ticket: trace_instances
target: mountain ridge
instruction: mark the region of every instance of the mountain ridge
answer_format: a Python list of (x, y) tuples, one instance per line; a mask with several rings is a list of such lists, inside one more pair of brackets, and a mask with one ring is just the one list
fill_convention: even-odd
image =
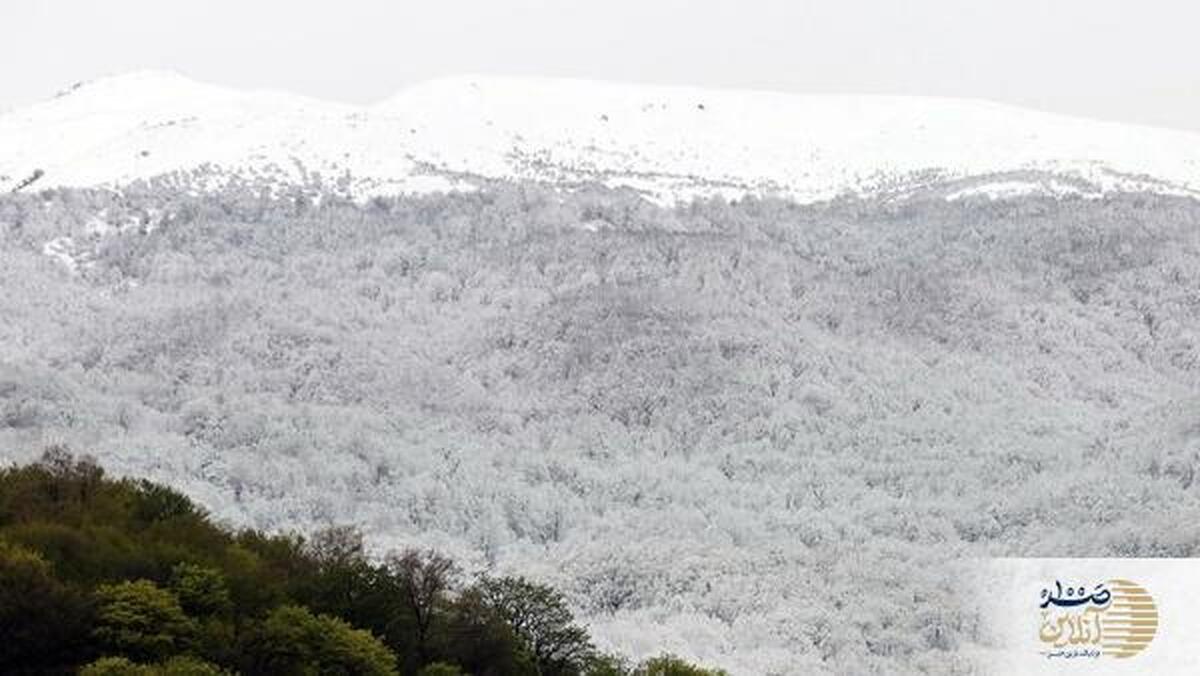
[[(1017, 192), (1097, 195), (1120, 190), (1200, 195), (1200, 133), (1066, 117), (980, 100), (869, 95), (809, 95), (628, 84), (571, 79), (457, 76), (417, 83), (373, 105), (357, 106), (267, 90), (239, 91), (202, 83), (168, 71), (143, 71), (86, 82), (42, 103), (0, 114), (0, 189), (11, 189), (38, 169), (45, 173), (36, 186), (111, 187), (163, 175), (184, 174), (202, 186), (247, 178), (277, 185), (334, 185), (355, 196), (468, 189), (490, 179), (570, 184), (593, 182), (634, 189), (665, 204), (702, 196), (778, 195), (806, 203), (842, 195), (911, 190), (944, 181), (1034, 172), (1021, 181), (1004, 180), (994, 191), (986, 178), (975, 194), (1002, 196)], [(1051, 178), (1065, 177), (1066, 191)]]

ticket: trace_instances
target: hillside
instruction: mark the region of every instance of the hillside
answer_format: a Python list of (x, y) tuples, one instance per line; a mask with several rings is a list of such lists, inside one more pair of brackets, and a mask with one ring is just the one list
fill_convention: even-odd
[(962, 559), (990, 555), (1193, 556), (1200, 554), (1200, 430), (1194, 415), (1200, 372), (1200, 135), (1075, 119), (973, 101), (709, 91), (557, 80), (464, 77), (421, 83), (371, 107), (334, 104), (276, 92), (239, 92), (150, 71), (82, 84), (49, 101), (0, 116), (0, 461), (33, 462), (48, 445), (92, 453), (110, 474), (156, 480), (184, 493), (223, 524), (276, 533), (355, 525), (374, 554), (420, 546), (447, 553), (470, 575), (523, 575), (560, 589), (601, 650), (640, 659), (666, 651), (745, 674), (965, 672), (981, 642), (979, 608), (948, 584)]
[[(665, 650), (744, 674), (958, 672), (967, 670), (984, 608), (954, 597), (952, 563), (964, 557), (999, 555), (1194, 556), (1200, 553), (1200, 441), (1193, 411), (1200, 370), (1200, 201), (1145, 193), (1084, 197), (845, 199), (806, 206), (780, 200), (705, 201), (667, 209), (625, 192), (593, 186), (564, 192), (529, 183), (497, 184), (466, 194), (352, 201), (239, 188), (194, 195), (151, 181), (115, 191), (50, 191), (0, 197), (0, 447), (6, 460), (27, 461), (52, 442), (91, 452), (113, 473), (156, 479), (184, 492), (224, 521), (276, 531), (355, 523), (376, 552), (417, 545), (447, 552), (471, 572), (520, 573), (562, 589), (602, 649), (641, 658)], [(44, 254), (45, 242), (71, 243), (71, 269)]]
[(849, 192), (905, 194), (933, 186), (949, 197), (967, 194), (1094, 194), (1115, 190), (1148, 190), (1179, 195), (1200, 192), (1200, 134), (1067, 118), (983, 102), (913, 97), (815, 96), (628, 85), (566, 80), (462, 77), (417, 84), (374, 106), (348, 106), (274, 92), (240, 92), (198, 83), (172, 73), (142, 72), (82, 84), (50, 101), (0, 115), (0, 189), (10, 189), (38, 170), (45, 172), (37, 186), (111, 186), (172, 173), (181, 187), (210, 189), (235, 181), (310, 186), (360, 196), (468, 188), (490, 179), (576, 184), (584, 181), (629, 187), (665, 203), (700, 195), (776, 194), (809, 203)]

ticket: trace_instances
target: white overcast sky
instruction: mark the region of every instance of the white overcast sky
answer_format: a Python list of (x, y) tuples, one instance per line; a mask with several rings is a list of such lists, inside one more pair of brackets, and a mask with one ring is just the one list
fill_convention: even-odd
[(142, 68), (166, 68), (200, 80), (238, 87), (283, 89), (323, 98), (364, 103), (382, 99), (416, 80), (461, 73), (560, 76), (806, 92), (925, 94), (984, 98), (1091, 117), (1200, 129), (1200, 0), (477, 0), (329, 0), (0, 0), (0, 110), (40, 100), (76, 81)]

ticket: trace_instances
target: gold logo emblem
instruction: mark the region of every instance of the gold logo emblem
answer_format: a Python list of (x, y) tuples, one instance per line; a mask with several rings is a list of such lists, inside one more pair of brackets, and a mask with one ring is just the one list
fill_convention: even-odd
[(1037, 639), (1043, 644), (1042, 654), (1049, 658), (1089, 658), (1110, 657), (1124, 660), (1142, 652), (1154, 638), (1158, 627), (1158, 612), (1153, 597), (1144, 587), (1127, 579), (1112, 579), (1090, 587), (1079, 585), (1064, 587), (1060, 581), (1042, 590), (1040, 603), (1041, 621)]

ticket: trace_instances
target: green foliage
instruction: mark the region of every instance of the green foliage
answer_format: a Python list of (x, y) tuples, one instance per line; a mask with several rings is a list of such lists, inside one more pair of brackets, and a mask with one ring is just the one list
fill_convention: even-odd
[(285, 674), (298, 673), (342, 673), (366, 676), (386, 676), (397, 673), (394, 655), (377, 639), (368, 632), (356, 629), (340, 619), (324, 615), (315, 615), (306, 609), (298, 606), (284, 606), (272, 612), (261, 625), (252, 640), (252, 672), (257, 673)]
[(186, 650), (197, 629), (195, 622), (186, 615), (174, 595), (146, 580), (100, 586), (96, 591), (97, 613), (94, 635), (100, 644), (111, 651), (137, 659), (161, 660)]
[(493, 676), (524, 676), (537, 674), (537, 668), (526, 644), (500, 614), (483, 599), (477, 587), (472, 586), (461, 593), (449, 603), (439, 630), (435, 635), (436, 652), (443, 659), (452, 659), (469, 673)]
[(185, 496), (167, 487), (141, 479), (134, 484), (136, 491), (135, 495), (134, 516), (143, 523), (158, 523), (189, 519), (203, 514), (203, 510), (199, 509)]
[(417, 672), (417, 676), (466, 676), (466, 674), (459, 666), (443, 662), (436, 662), (426, 665)]
[(122, 657), (107, 657), (101, 658), (83, 667), (79, 672), (79, 676), (225, 676), (228, 672), (202, 660), (185, 656), (177, 656), (160, 663), (150, 664), (139, 664)]
[(594, 650), (586, 630), (576, 624), (563, 595), (552, 588), (532, 582), (522, 577), (485, 578), (478, 583), (477, 588), (481, 598), (488, 607), (508, 624), (523, 642), (540, 674), (579, 674), (593, 658)]
[(153, 667), (135, 663), (124, 657), (103, 657), (83, 667), (79, 672), (79, 676), (153, 676)]
[(26, 548), (9, 544), (0, 539), (0, 627), (4, 628), (0, 653), (0, 673), (14, 673), (40, 665), (55, 666), (69, 663), (85, 654), (88, 636), (87, 631), (92, 609), (81, 594), (63, 584), (54, 577), (51, 566), (37, 553)]
[(156, 666), (157, 671), (155, 676), (227, 676), (229, 672), (205, 661), (187, 656), (175, 656)]
[(717, 669), (709, 669), (694, 665), (674, 655), (668, 654), (649, 659), (644, 662), (633, 672), (632, 676), (728, 676), (727, 672)]
[(178, 564), (173, 568), (170, 589), (179, 600), (181, 606), (190, 616), (201, 617), (226, 614), (233, 608), (229, 590), (224, 576), (219, 570), (184, 562)]
[(231, 533), (212, 524), (204, 512), (179, 493), (146, 482), (106, 479), (97, 466), (56, 449), (35, 465), (0, 470), (0, 626), (8, 627), (0, 657), (0, 673), (82, 670), (85, 675), (206, 676), (219, 673), (388, 675), (398, 673), (545, 676), (600, 673), (586, 632), (575, 623), (562, 595), (547, 587), (518, 578), (484, 578), (455, 593), (456, 566), (433, 551), (400, 551), (375, 564), (367, 557), (359, 532), (333, 527), (308, 539), (249, 531)]
[(89, 516), (84, 508), (94, 506), (98, 493), (108, 488), (103, 482), (103, 470), (89, 458), (76, 459), (63, 446), (51, 446), (44, 451), (41, 459), (36, 465), (3, 470), (19, 480), (13, 482), (12, 490), (0, 496), (0, 523), (29, 520), (34, 515), (48, 517), (60, 522), (79, 523)]
[(628, 660), (616, 655), (600, 654), (598, 653), (592, 657), (587, 666), (585, 672), (588, 676), (629, 676), (632, 672)]

